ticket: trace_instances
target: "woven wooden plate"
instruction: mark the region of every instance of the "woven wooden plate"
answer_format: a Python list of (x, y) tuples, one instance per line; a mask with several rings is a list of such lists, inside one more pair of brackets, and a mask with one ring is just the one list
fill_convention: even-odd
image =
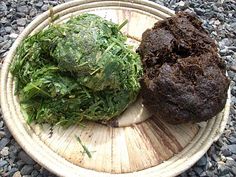
[[(52, 127), (48, 125), (38, 126), (40, 125), (27, 124), (21, 112), (18, 100), (14, 94), (14, 83), (12, 76), (9, 72), (9, 66), (15, 54), (17, 47), (25, 37), (36, 32), (46, 27), (50, 21), (49, 12), (45, 12), (34, 20), (23, 32), (14, 43), (9, 53), (4, 62), (1, 75), (1, 103), (4, 119), (11, 132), (17, 141), (32, 158), (49, 170), (58, 175), (71, 177), (78, 176), (82, 177), (101, 176), (161, 176), (161, 177), (177, 175), (193, 165), (207, 150), (210, 146), (220, 135), (224, 129), (228, 117), (229, 111), (230, 98), (228, 98), (225, 109), (214, 118), (206, 123), (196, 124), (170, 125), (164, 122), (151, 118), (141, 123), (129, 125), (126, 120), (132, 120), (133, 124), (148, 118), (149, 114), (142, 105), (140, 100), (128, 108), (124, 114), (122, 114), (115, 125), (127, 127), (114, 128), (95, 123), (87, 122), (85, 129), (78, 126), (73, 126), (67, 129), (58, 126)], [(73, 1), (53, 8), (53, 12), (60, 17), (58, 23), (63, 21), (72, 16), (85, 12), (97, 14), (116, 23), (120, 23), (127, 19), (129, 20), (128, 25), (122, 29), (130, 38), (130, 42), (137, 46), (141, 38), (142, 33), (148, 28), (152, 27), (155, 22), (164, 18), (171, 16), (174, 12), (166, 8), (150, 2), (137, 0), (109, 1), (101, 1), (88, 0), (84, 1)], [(88, 158), (84, 151), (74, 136), (79, 136), (92, 154), (92, 158)]]

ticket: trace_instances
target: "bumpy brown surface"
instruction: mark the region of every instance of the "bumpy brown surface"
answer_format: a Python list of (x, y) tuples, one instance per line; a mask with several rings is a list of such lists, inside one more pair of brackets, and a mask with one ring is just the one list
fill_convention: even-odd
[(141, 43), (137, 51), (141, 56), (144, 69), (144, 76), (141, 82), (142, 88), (142, 96), (144, 100), (144, 105), (150, 110), (158, 116), (155, 117), (165, 120), (170, 123), (198, 122), (210, 119), (223, 109), (227, 98), (227, 90), (229, 85), (229, 81), (225, 74), (226, 70), (224, 62), (218, 55), (217, 48), (215, 43), (201, 26), (201, 22), (195, 17), (181, 12), (172, 17), (160, 22), (157, 22), (152, 29), (146, 30), (143, 34)]

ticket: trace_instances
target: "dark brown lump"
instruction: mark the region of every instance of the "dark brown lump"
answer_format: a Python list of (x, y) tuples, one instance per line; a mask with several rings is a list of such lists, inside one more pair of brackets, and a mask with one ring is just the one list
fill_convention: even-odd
[(219, 57), (217, 48), (215, 42), (209, 36), (207, 32), (203, 29), (202, 24), (196, 17), (183, 12), (179, 12), (174, 16), (162, 21), (156, 23), (152, 29), (146, 30), (143, 34), (141, 43), (137, 51), (141, 57), (144, 70), (144, 75), (141, 81), (143, 102), (146, 107), (155, 114), (157, 118), (160, 118), (170, 123), (198, 122), (210, 119), (223, 109), (227, 98), (227, 92), (230, 80), (225, 76), (226, 70), (224, 61)]

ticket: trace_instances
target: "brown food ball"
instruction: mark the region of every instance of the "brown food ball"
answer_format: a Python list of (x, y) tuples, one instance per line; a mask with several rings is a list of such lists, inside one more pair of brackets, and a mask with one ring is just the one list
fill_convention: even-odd
[(142, 88), (141, 93), (143, 100), (143, 104), (159, 118), (174, 124), (189, 122), (198, 122), (207, 120), (213, 117), (223, 109), (226, 102), (228, 89), (230, 81), (225, 75), (226, 69), (224, 61), (219, 57), (217, 48), (215, 42), (209, 36), (207, 32), (203, 29), (202, 24), (197, 18), (187, 13), (179, 12), (174, 16), (162, 21), (156, 23), (152, 29), (146, 30), (143, 34), (141, 43), (137, 51), (141, 57), (144, 70), (144, 75), (141, 81)]

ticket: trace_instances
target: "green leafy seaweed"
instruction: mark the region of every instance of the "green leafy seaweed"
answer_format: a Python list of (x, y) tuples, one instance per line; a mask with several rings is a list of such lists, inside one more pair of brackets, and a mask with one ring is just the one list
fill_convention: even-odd
[(135, 100), (140, 88), (139, 81), (138, 81), (142, 74), (142, 70), (139, 56), (126, 44), (126, 37), (119, 31), (127, 22), (122, 23), (120, 26), (95, 15), (89, 14), (84, 14), (73, 18), (62, 24), (52, 24), (46, 29), (26, 38), (18, 48), (14, 59), (10, 69), (16, 82), (15, 93), (19, 96), (22, 107), (28, 115), (28, 122), (44, 123), (68, 125), (80, 123), (83, 119), (87, 119), (97, 121), (106, 121), (118, 115), (126, 109), (128, 105)]

